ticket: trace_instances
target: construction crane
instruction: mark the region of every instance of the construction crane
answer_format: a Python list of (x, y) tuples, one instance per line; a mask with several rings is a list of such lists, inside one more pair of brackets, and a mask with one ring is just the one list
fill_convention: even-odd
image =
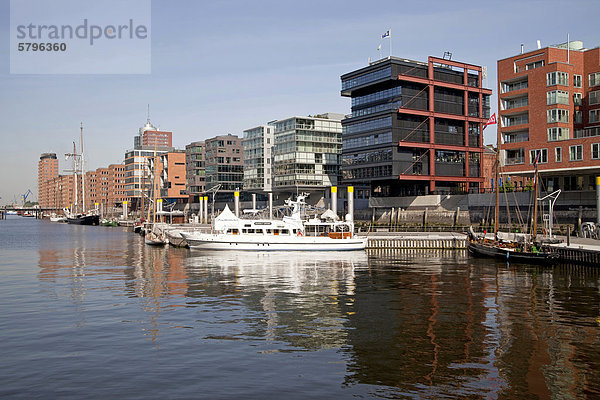
[(22, 200), (23, 206), (25, 205), (27, 198), (30, 194), (32, 194), (31, 190), (29, 188), (26, 193), (22, 195)]

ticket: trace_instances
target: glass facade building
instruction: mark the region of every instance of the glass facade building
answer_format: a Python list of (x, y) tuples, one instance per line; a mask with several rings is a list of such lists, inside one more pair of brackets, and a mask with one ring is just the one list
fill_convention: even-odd
[(244, 131), (242, 143), (243, 147), (244, 173), (243, 186), (246, 191), (255, 191), (272, 192), (272, 151), (274, 144), (274, 126), (264, 125), (250, 129)]
[(479, 190), (483, 181), (480, 162), (483, 146), (481, 133), (483, 125), (490, 116), (490, 90), (482, 87), (482, 68), (478, 66), (431, 57), (426, 63), (391, 57), (370, 63), (367, 67), (346, 74), (341, 77), (342, 87), (341, 96), (351, 97), (351, 116), (343, 120), (342, 180), (344, 184), (359, 186), (370, 186), (372, 196), (399, 196), (466, 192)]
[(273, 191), (287, 192), (323, 190), (332, 186), (338, 185), (339, 181), (341, 162), (342, 138), (342, 127), (341, 120), (345, 117), (341, 114), (328, 113), (321, 115), (305, 117), (294, 117), (270, 123), (274, 128), (273, 169)]

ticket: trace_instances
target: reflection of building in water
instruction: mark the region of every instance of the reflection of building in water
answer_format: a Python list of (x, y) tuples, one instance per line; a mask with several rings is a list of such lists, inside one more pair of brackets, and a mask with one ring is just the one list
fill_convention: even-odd
[[(522, 393), (530, 393), (541, 398), (562, 398), (569, 399), (584, 398), (593, 393), (600, 396), (600, 377), (597, 372), (600, 366), (597, 357), (590, 357), (591, 351), (597, 352), (600, 347), (599, 329), (596, 322), (600, 300), (598, 277), (591, 271), (584, 271), (580, 268), (562, 268), (533, 270), (526, 274), (517, 270), (506, 270), (497, 274), (499, 308), (498, 321), (502, 334), (502, 342), (498, 354), (498, 364), (511, 383), (511, 387), (504, 390), (508, 397), (521, 397)], [(584, 296), (595, 300), (582, 302), (572, 300)]]
[[(348, 315), (348, 345), (344, 349), (349, 355), (347, 383), (391, 386), (390, 390), (429, 398), (486, 396), (506, 398), (583, 398), (588, 393), (600, 394), (600, 381), (597, 357), (600, 340), (599, 329), (596, 322), (600, 297), (597, 279), (581, 274), (577, 276), (569, 270), (567, 277), (555, 270), (527, 271), (506, 270), (506, 265), (481, 262), (440, 262), (441, 270), (437, 271), (430, 261), (407, 258), (404, 262), (388, 260), (369, 261), (369, 271), (361, 270), (356, 273), (356, 291), (353, 306), (344, 310)], [(585, 303), (593, 305), (586, 310), (571, 300), (571, 289), (574, 296), (585, 295), (597, 299)], [(557, 283), (557, 276), (569, 281)]]
[(341, 313), (341, 301), (352, 296), (354, 289), (354, 267), (365, 267), (367, 259), (364, 252), (331, 253), (321, 252), (296, 252), (292, 255), (288, 252), (221, 252), (207, 253), (188, 259), (190, 282), (188, 297), (203, 297), (228, 299), (220, 305), (224, 307), (230, 303), (233, 310), (241, 302), (247, 311), (242, 319), (249, 328), (243, 335), (287, 342), (296, 347), (311, 349), (334, 348), (343, 346), (346, 341), (345, 315)]
[[(486, 346), (480, 339), (486, 335), (484, 324), (486, 317), (483, 292), (484, 282), (471, 279), (468, 272), (457, 273), (455, 262), (447, 260), (425, 259), (419, 262), (407, 257), (404, 262), (393, 263), (389, 260), (370, 260), (368, 273), (362, 271), (355, 276), (356, 292), (353, 305), (347, 309), (349, 330), (348, 339), (350, 357), (347, 382), (384, 385), (420, 392), (424, 387), (433, 397), (444, 392), (444, 388), (456, 386), (456, 374), (452, 372), (456, 367), (464, 375), (478, 375), (482, 369), (471, 365), (480, 363), (486, 356)], [(465, 378), (461, 385), (468, 386), (470, 380)]]

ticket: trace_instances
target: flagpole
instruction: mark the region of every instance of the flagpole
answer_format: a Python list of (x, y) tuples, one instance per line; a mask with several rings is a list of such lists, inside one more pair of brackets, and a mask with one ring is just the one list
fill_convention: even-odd
[(390, 60), (392, 56), (392, 32), (390, 27), (389, 31), (390, 47)]

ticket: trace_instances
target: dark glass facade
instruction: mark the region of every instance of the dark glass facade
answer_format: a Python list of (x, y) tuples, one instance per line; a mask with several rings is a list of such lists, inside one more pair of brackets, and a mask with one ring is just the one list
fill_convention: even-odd
[(432, 57), (425, 63), (393, 57), (373, 62), (367, 67), (342, 75), (342, 96), (351, 97), (351, 116), (342, 121), (343, 134), (342, 178), (345, 185), (370, 185), (373, 196), (400, 196), (478, 191), (483, 181), (480, 162), (483, 145), (481, 135), (483, 123), (489, 118), (491, 90), (481, 87), (481, 67)]

